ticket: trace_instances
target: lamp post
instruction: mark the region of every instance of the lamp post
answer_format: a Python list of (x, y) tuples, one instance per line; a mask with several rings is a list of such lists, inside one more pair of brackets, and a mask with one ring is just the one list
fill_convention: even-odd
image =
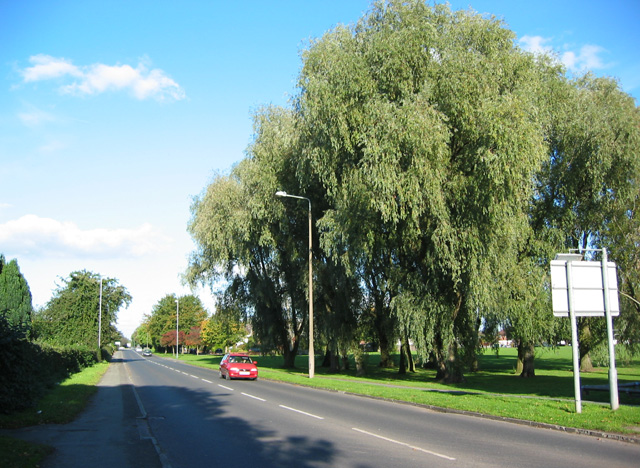
[(102, 298), (103, 288), (102, 277), (100, 277), (99, 301), (99, 310), (98, 333), (98, 361), (101, 361), (101, 328), (102, 316), (101, 312), (102, 306)]
[(179, 330), (178, 332), (179, 326), (179, 303), (178, 299), (175, 300), (176, 304), (176, 359), (179, 359)]
[(309, 255), (308, 260), (309, 273), (308, 286), (309, 325), (309, 347), (308, 351), (309, 363), (309, 379), (313, 378), (315, 372), (314, 349), (313, 306), (313, 291), (312, 268), (312, 223), (311, 202), (309, 198), (288, 194), (284, 191), (277, 191), (275, 195), (279, 197), (285, 197), (306, 200), (308, 203), (308, 233), (309, 237), (308, 242)]

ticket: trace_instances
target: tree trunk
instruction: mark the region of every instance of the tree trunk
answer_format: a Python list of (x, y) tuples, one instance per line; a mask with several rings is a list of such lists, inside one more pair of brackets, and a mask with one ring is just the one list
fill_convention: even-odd
[(350, 365), (348, 357), (348, 354), (345, 352), (342, 356), (342, 370), (347, 371), (350, 369)]
[(298, 345), (299, 343), (296, 339), (291, 346), (285, 346), (283, 351), (284, 364), (284, 368), (291, 369), (295, 368), (295, 360), (298, 350)]
[(358, 347), (354, 353), (354, 357), (356, 366), (356, 375), (361, 377), (366, 375), (366, 354), (363, 350)]
[(391, 351), (392, 345), (390, 342), (390, 338), (386, 331), (384, 327), (379, 327), (378, 331), (378, 335), (380, 348), (380, 367), (385, 368), (391, 368), (395, 365), (393, 360), (391, 356)]
[(461, 383), (465, 381), (463, 373), (462, 364), (458, 355), (457, 345), (454, 340), (449, 346), (448, 359), (446, 360), (445, 373), (443, 380), (446, 383)]
[(405, 375), (407, 371), (407, 362), (405, 349), (405, 345), (406, 344), (402, 343), (400, 349), (400, 356), (398, 370), (398, 374), (401, 375)]
[(533, 342), (528, 342), (520, 341), (518, 345), (518, 367), (522, 369), (520, 375), (520, 377), (528, 378), (535, 377), (535, 348)]
[(591, 330), (587, 319), (583, 319), (580, 324), (579, 331), (580, 331), (579, 342), (579, 349), (580, 371), (583, 372), (590, 372), (594, 370), (590, 356), (590, 352), (592, 347), (592, 339), (593, 341)]
[(434, 349), (433, 353), (434, 357), (434, 366), (436, 370), (436, 380), (440, 381), (444, 380), (447, 373), (446, 368), (446, 360), (444, 354), (444, 345), (442, 337), (440, 333), (436, 332), (434, 339)]
[(330, 367), (331, 363), (331, 355), (328, 345), (327, 347), (324, 356), (323, 361), (320, 367), (324, 367), (326, 368)]
[(340, 370), (339, 365), (339, 358), (338, 354), (334, 351), (332, 350), (330, 353), (330, 366), (329, 371), (332, 373), (339, 373)]

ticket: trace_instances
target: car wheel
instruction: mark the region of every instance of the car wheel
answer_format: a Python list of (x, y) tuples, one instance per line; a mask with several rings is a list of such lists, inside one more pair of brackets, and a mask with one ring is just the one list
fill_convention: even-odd
[(222, 372), (223, 371), (219, 371), (219, 378), (224, 379), (225, 377)]

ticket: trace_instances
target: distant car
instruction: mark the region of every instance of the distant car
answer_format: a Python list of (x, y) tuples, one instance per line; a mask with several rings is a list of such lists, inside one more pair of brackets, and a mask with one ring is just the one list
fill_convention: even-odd
[(152, 354), (151, 350), (149, 348), (145, 348), (142, 352), (142, 355), (145, 356), (151, 356)]
[(138, 346), (135, 348), (136, 352), (142, 352), (142, 347), (140, 346)]
[(216, 355), (223, 355), (224, 353), (224, 351), (220, 348), (219, 348), (214, 351), (215, 356)]
[(249, 355), (242, 353), (231, 353), (224, 355), (220, 362), (219, 372), (221, 378), (229, 379), (240, 378), (255, 380), (258, 378), (258, 373), (257, 362), (252, 360)]

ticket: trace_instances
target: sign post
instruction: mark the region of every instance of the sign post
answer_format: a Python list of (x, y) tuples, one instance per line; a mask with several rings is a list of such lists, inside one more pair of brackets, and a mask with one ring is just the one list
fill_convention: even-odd
[(571, 343), (572, 349), (574, 384), (575, 405), (576, 413), (580, 414), (582, 412), (580, 380), (579, 351), (578, 331), (576, 314), (574, 309), (572, 277), (572, 265), (573, 261), (566, 261), (565, 264), (567, 288), (567, 301), (572, 333), (572, 341)]
[(609, 351), (609, 384), (612, 410), (617, 410), (619, 406), (618, 395), (617, 372), (615, 366), (615, 353), (612, 316), (619, 316), (619, 307), (617, 285), (616, 265), (612, 262), (608, 262), (606, 249), (602, 249), (602, 262), (589, 262), (581, 261), (582, 254), (558, 254), (555, 260), (551, 261), (551, 271), (553, 312), (555, 316), (570, 318), (572, 330), (573, 366), (576, 407), (576, 412), (581, 414), (581, 398), (579, 370), (579, 363), (577, 323), (576, 317), (587, 317), (604, 316), (607, 322), (607, 327)]
[(610, 298), (608, 293), (609, 289), (609, 276), (607, 273), (607, 252), (606, 248), (602, 248), (602, 276), (603, 288), (605, 292), (603, 297), (604, 301), (605, 317), (607, 326), (607, 330), (609, 354), (609, 375), (610, 401), (612, 410), (617, 410), (619, 407), (619, 400), (617, 380), (617, 371), (615, 361), (615, 354), (613, 328), (613, 322), (611, 312)]

